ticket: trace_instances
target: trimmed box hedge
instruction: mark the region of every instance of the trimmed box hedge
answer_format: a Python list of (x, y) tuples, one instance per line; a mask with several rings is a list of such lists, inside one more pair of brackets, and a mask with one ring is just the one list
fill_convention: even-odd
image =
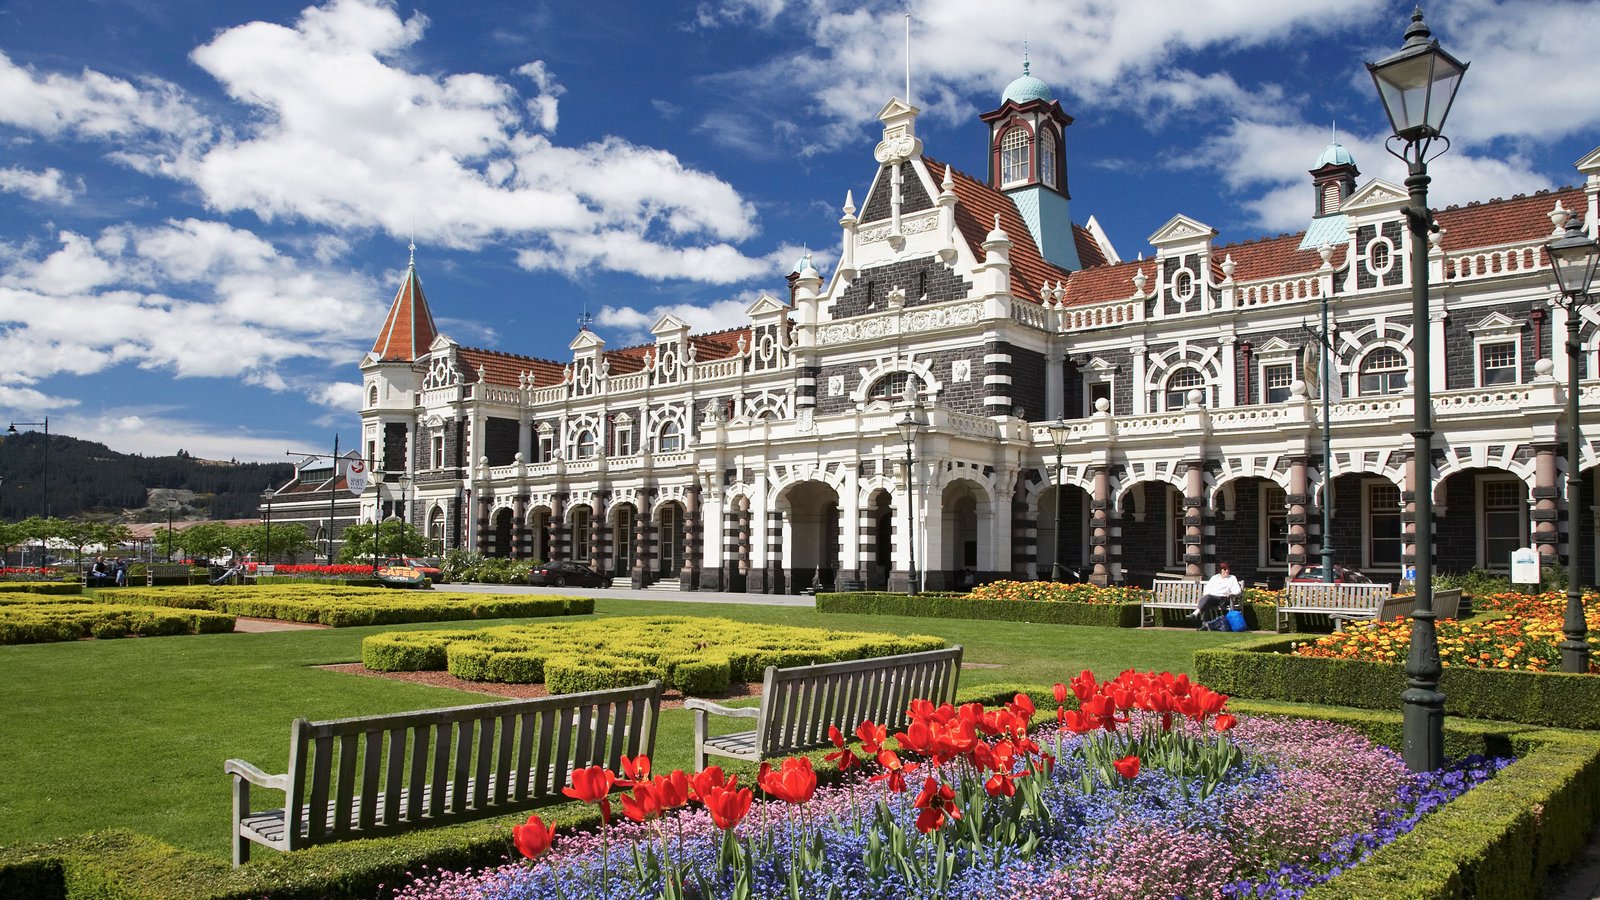
[[(1487, 897), (1526, 900), (1539, 899), (1551, 869), (1578, 860), (1600, 808), (1600, 736), (1567, 731), (1446, 719), (1446, 752), (1454, 756), (1476, 753), (1515, 754), (1519, 760), (1490, 781), (1455, 800), (1358, 865), (1305, 895), (1316, 900), (1357, 897), (1367, 900), (1452, 900)], [(521, 815), (405, 833), (391, 837), (316, 846), (288, 854), (272, 854), (233, 870), (224, 859), (177, 849), (130, 831), (99, 832), (41, 845), (0, 849), (0, 900), (244, 900), (268, 896), (278, 900), (356, 900), (380, 895), (423, 868), (457, 870), (494, 865), (513, 857), (508, 830), (526, 817)], [(1382, 744), (1399, 747), (1402, 725), (1399, 713), (1372, 713), (1254, 701), (1235, 701), (1235, 712), (1320, 718), (1352, 726)], [(958, 694), (959, 701), (996, 703), (1022, 691), (1033, 697), (1045, 719), (1054, 706), (1048, 686), (984, 685)], [(599, 824), (594, 808), (570, 802), (539, 810), (540, 816), (569, 833)], [(812, 755), (824, 781), (834, 774), (818, 752)]]
[[(1405, 682), (1403, 663), (1387, 664), (1367, 661), (1293, 656), (1289, 652), (1298, 639), (1270, 636), (1195, 651), (1194, 679), (1223, 693), (1238, 697), (1336, 705), (1376, 710), (1397, 708)], [(1445, 694), (1447, 715), (1577, 729), (1600, 729), (1600, 675), (1444, 667), (1439, 688)]]
[(593, 599), (587, 598), (494, 595), (457, 593), (401, 593), (390, 589), (316, 585), (222, 586), (205, 585), (179, 588), (119, 590), (114, 596), (118, 603), (209, 610), (244, 616), (345, 627), (459, 620), (585, 615), (593, 612)]
[(884, 592), (846, 592), (816, 594), (816, 608), (819, 613), (890, 615), (950, 619), (980, 619), (1031, 623), (1136, 628), (1140, 625), (1139, 603), (1109, 603), (1097, 604), (1057, 601), (972, 599), (952, 596), (909, 595)]
[(658, 616), (611, 618), (589, 622), (494, 627), (472, 631), (427, 631), (387, 632), (362, 639), (362, 663), (374, 671), (444, 670), (464, 680), (546, 684), (554, 694), (627, 686), (656, 678), (685, 693), (721, 693), (731, 681), (759, 681), (767, 666), (791, 666), (867, 658), (944, 648), (944, 638), (748, 624), (720, 618)]
[[(81, 584), (77, 582), (34, 582), (18, 581), (16, 582), (0, 582), (0, 594), (13, 593), (66, 596), (79, 596), (84, 592)], [(0, 598), (0, 602), (5, 602), (4, 598)]]
[(97, 603), (76, 599), (53, 599), (36, 595), (34, 601), (11, 598), (0, 600), (0, 644), (42, 643), (72, 641), (90, 637), (108, 639), (136, 636), (149, 637), (194, 634), (228, 633), (234, 630), (235, 619), (233, 615), (200, 610), (170, 610), (122, 604)]

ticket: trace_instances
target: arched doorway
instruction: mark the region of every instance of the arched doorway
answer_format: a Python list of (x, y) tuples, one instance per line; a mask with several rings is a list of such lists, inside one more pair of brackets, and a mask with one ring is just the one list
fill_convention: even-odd
[(785, 511), (784, 562), (787, 583), (792, 594), (811, 589), (831, 590), (836, 585), (838, 564), (840, 556), (840, 505), (836, 491), (827, 484), (817, 481), (804, 481), (789, 486), (779, 494), (779, 507)]
[(868, 500), (868, 517), (873, 526), (873, 531), (868, 545), (872, 552), (870, 561), (863, 560), (864, 578), (868, 590), (879, 591), (886, 590), (893, 561), (895, 517), (890, 494), (887, 490), (880, 489), (872, 492)]
[(667, 502), (658, 507), (656, 522), (658, 536), (655, 573), (659, 578), (678, 578), (684, 562), (684, 507), (676, 502)]
[[(1089, 562), (1088, 519), (1091, 496), (1076, 485), (1052, 486), (1040, 494), (1038, 503), (1037, 538), (1037, 578), (1053, 580), (1058, 577), (1055, 570), (1057, 546), (1061, 551), (1060, 562), (1064, 571), (1058, 576), (1064, 581), (1086, 580), (1092, 568)], [(1057, 542), (1058, 521), (1060, 534)]]
[(435, 555), (442, 555), (446, 544), (445, 519), (445, 513), (442, 507), (435, 507), (429, 512), (426, 528), (426, 535), (431, 553)]
[(1435, 573), (1456, 573), (1478, 568), (1509, 574), (1512, 550), (1531, 545), (1527, 485), (1516, 474), (1500, 469), (1474, 468), (1451, 473), (1435, 489)]
[(500, 558), (510, 558), (513, 545), (514, 517), (513, 510), (502, 508), (495, 515), (493, 525), (493, 540), (489, 551), (489, 555)]
[(528, 523), (532, 540), (532, 560), (539, 562), (552, 562), (551, 550), (550, 515), (548, 508), (538, 507), (529, 512)]
[(986, 538), (992, 533), (994, 506), (982, 486), (968, 479), (957, 479), (946, 485), (941, 496), (938, 534), (921, 543), (928, 548), (930, 557), (924, 565), (925, 570), (924, 585), (928, 590), (949, 590), (962, 588), (994, 574)]
[(628, 577), (631, 573), (635, 548), (637, 515), (633, 504), (616, 504), (611, 511), (611, 526), (612, 532), (610, 570), (614, 577)]

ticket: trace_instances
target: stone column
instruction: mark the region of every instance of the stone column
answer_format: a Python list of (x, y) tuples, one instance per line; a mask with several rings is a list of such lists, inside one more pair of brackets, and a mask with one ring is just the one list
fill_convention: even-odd
[(568, 560), (573, 557), (564, 540), (566, 532), (565, 523), (566, 507), (565, 494), (553, 494), (551, 502), (551, 513), (546, 524), (549, 547), (550, 560)]
[(604, 574), (612, 570), (609, 558), (610, 532), (607, 521), (609, 503), (597, 492), (593, 497), (590, 507), (590, 529), (589, 556), (592, 565), (598, 573)]
[(514, 500), (514, 515), (510, 555), (513, 560), (529, 559), (531, 555), (531, 531), (527, 523), (527, 518), (529, 495), (525, 494), (518, 494)]
[(1206, 503), (1204, 495), (1204, 464), (1202, 460), (1186, 461), (1186, 481), (1184, 495), (1184, 507), (1185, 551), (1184, 560), (1186, 577), (1196, 579), (1205, 578), (1206, 550)]
[(1293, 578), (1308, 564), (1308, 523), (1310, 508), (1309, 462), (1306, 457), (1295, 457), (1290, 460), (1288, 489), (1285, 496), (1286, 508), (1288, 577)]
[(1110, 582), (1114, 562), (1111, 541), (1112, 533), (1110, 484), (1109, 473), (1105, 466), (1097, 466), (1092, 470), (1093, 484), (1093, 495), (1091, 500), (1090, 537), (1090, 559), (1093, 568), (1090, 579), (1093, 584), (1106, 587)]
[(630, 584), (635, 590), (648, 586), (648, 569), (649, 555), (648, 532), (651, 527), (646, 491), (642, 487), (636, 495), (634, 519), (635, 526), (634, 531), (633, 561), (630, 574)]
[(696, 482), (689, 487), (685, 494), (685, 512), (682, 523), (683, 535), (683, 561), (679, 576), (679, 584), (680, 590), (690, 591), (699, 590), (700, 561), (700, 540), (703, 533), (701, 486)]
[(785, 577), (783, 553), (783, 544), (785, 516), (781, 510), (769, 510), (766, 534), (767, 583), (766, 593), (788, 593), (788, 587)]
[[(1535, 453), (1535, 484), (1530, 493), (1533, 506), (1530, 517), (1533, 532), (1532, 540), (1540, 555), (1542, 563), (1553, 563), (1557, 561), (1560, 537), (1558, 529), (1559, 516), (1557, 499), (1561, 493), (1558, 488), (1557, 449), (1554, 445), (1537, 446)], [(1569, 517), (1578, 509), (1577, 504), (1568, 502)], [(1575, 558), (1575, 547), (1569, 550), (1569, 565)]]
[(733, 560), (730, 571), (729, 590), (749, 590), (749, 576), (751, 565), (751, 509), (750, 498), (744, 494), (736, 499), (732, 528)]
[[(1415, 565), (1419, 531), (1417, 523), (1416, 502), (1416, 490), (1419, 480), (1416, 462), (1413, 453), (1408, 455), (1404, 470), (1405, 474), (1405, 483), (1402, 492), (1402, 557), (1401, 561), (1403, 570), (1409, 569)], [(1402, 584), (1406, 583), (1402, 576)]]
[[(1037, 543), (1039, 527), (1037, 509), (1034, 516), (1029, 517), (1026, 499), (1026, 480), (1019, 478), (1010, 494), (1010, 508), (1009, 513), (1012, 525), (1011, 557), (1010, 562), (1013, 575), (1023, 579), (1043, 577), (1048, 573), (1038, 572), (1037, 555)], [(1050, 483), (1047, 477), (1043, 484)]]
[(480, 489), (478, 500), (477, 523), (477, 552), (481, 555), (487, 556), (492, 548), (493, 533), (490, 526), (490, 506), (491, 500), (486, 491)]

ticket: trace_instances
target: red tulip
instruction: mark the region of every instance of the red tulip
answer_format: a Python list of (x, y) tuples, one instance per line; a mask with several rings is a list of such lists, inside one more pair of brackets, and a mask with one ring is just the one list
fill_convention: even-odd
[(995, 773), (985, 783), (985, 790), (991, 796), (999, 796), (1012, 797), (1015, 793), (1015, 787), (1013, 777), (1008, 774)]
[(690, 782), (695, 797), (703, 801), (713, 789), (724, 789), (731, 790), (735, 789), (737, 782), (737, 775), (730, 777), (725, 777), (719, 766), (712, 765), (691, 777)]
[(947, 817), (956, 820), (960, 819), (961, 815), (954, 802), (954, 791), (950, 787), (939, 784), (933, 777), (929, 776), (913, 805), (923, 811), (918, 815), (916, 826), (924, 834), (942, 827)]
[(610, 817), (610, 805), (607, 796), (616, 782), (616, 775), (603, 767), (597, 765), (575, 770), (571, 775), (572, 786), (563, 788), (563, 794), (581, 802), (599, 804), (603, 822), (608, 822)]
[(878, 763), (884, 770), (883, 774), (872, 777), (872, 781), (887, 781), (886, 788), (893, 793), (903, 793), (907, 788), (905, 775), (916, 770), (918, 765), (914, 763), (904, 763), (897, 754), (890, 750), (884, 749), (879, 752), (877, 759)]
[(640, 783), (635, 785), (631, 794), (623, 794), (621, 801), (626, 816), (636, 822), (645, 822), (660, 816), (664, 810), (655, 784)]
[(658, 776), (652, 784), (663, 810), (676, 808), (686, 805), (688, 801), (690, 788), (688, 776), (679, 768), (664, 776)]
[(1059, 682), (1054, 684), (1052, 689), (1055, 699), (1058, 704), (1064, 703), (1067, 695), (1067, 687), (1062, 683)]
[(534, 860), (546, 853), (550, 849), (557, 827), (553, 825), (547, 827), (537, 815), (530, 815), (526, 824), (512, 827), (513, 842), (517, 850), (527, 859)]
[(1114, 769), (1124, 778), (1131, 780), (1137, 776), (1140, 770), (1140, 758), (1134, 754), (1114, 761), (1113, 764)]
[(875, 756), (881, 749), (884, 742), (887, 738), (886, 727), (869, 721), (863, 721), (856, 730), (856, 735), (860, 741), (864, 753)]
[(725, 830), (734, 828), (747, 814), (751, 805), (753, 794), (749, 788), (736, 790), (714, 787), (702, 798), (716, 825)]
[(1094, 674), (1089, 670), (1085, 669), (1077, 676), (1071, 679), (1071, 687), (1080, 703), (1098, 692), (1098, 687)]
[(769, 794), (791, 804), (802, 805), (810, 801), (817, 786), (817, 778), (809, 758), (804, 756), (785, 759), (779, 770), (770, 770), (761, 779), (760, 786)]
[(1014, 716), (1030, 722), (1036, 711), (1036, 707), (1030, 696), (1024, 693), (1017, 693), (1012, 703), (1007, 705)]
[(1213, 727), (1216, 732), (1225, 732), (1235, 727), (1237, 723), (1236, 717), (1230, 714), (1223, 714), (1217, 715), (1213, 722)]
[(621, 756), (621, 766), (628, 780), (618, 780), (623, 787), (630, 787), (639, 782), (648, 779), (651, 767), (651, 762), (648, 756), (644, 754), (631, 758), (625, 755)]

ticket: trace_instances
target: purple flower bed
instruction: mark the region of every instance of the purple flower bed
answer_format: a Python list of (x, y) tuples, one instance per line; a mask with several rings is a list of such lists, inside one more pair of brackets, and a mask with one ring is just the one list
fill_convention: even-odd
[[(885, 794), (883, 786), (858, 779), (818, 790), (800, 818), (788, 804), (758, 801), (735, 833), (753, 849), (753, 897), (789, 896), (791, 854), (825, 854), (826, 862), (805, 868), (800, 895), (817, 898), (1005, 897), (1023, 900), (1293, 897), (1362, 861), (1372, 850), (1411, 830), (1424, 815), (1487, 779), (1511, 760), (1473, 758), (1425, 775), (1410, 774), (1397, 754), (1346, 728), (1323, 721), (1243, 718), (1230, 735), (1262, 767), (1243, 766), (1206, 796), (1151, 766), (1117, 788), (1082, 792), (1083, 759), (1075, 750), (1078, 737), (1067, 737), (1045, 794), (1048, 816), (1024, 820), (1029, 839), (979, 855), (963, 849), (910, 854), (916, 869), (869, 880), (864, 860), (879, 839), (869, 827), (876, 805), (884, 801), (907, 833), (915, 833), (912, 793)], [(400, 900), (523, 900), (657, 897), (662, 885), (640, 876), (653, 853), (690, 865), (684, 896), (735, 897), (719, 866), (720, 830), (698, 805), (649, 823), (613, 822), (606, 839), (608, 854), (602, 879), (601, 840), (597, 833), (560, 833), (550, 854), (533, 863), (517, 862), (478, 872), (427, 874), (398, 892)], [(953, 862), (954, 873), (943, 893), (930, 893), (928, 871)], [(1007, 798), (988, 798), (998, 817)], [(1055, 730), (1037, 738), (1054, 750)]]

